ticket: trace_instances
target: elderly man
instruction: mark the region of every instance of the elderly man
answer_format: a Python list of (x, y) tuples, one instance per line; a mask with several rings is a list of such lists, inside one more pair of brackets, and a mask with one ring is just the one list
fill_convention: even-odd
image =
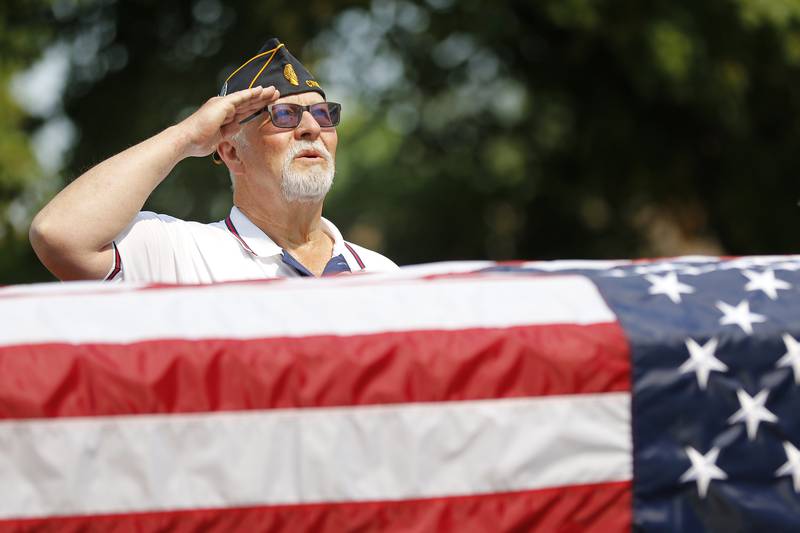
[[(220, 93), (183, 121), (95, 166), (64, 189), (35, 217), (30, 232), (31, 244), (44, 265), (60, 279), (107, 279), (177, 283), (203, 283), (228, 280), (321, 275), (352, 271), (386, 271), (398, 268), (392, 261), (377, 253), (344, 241), (338, 229), (321, 215), (324, 199), (333, 181), (340, 105), (327, 101), (320, 85), (278, 39), (270, 39), (258, 53), (246, 61), (229, 76)], [(234, 184), (233, 207), (226, 220), (210, 224), (188, 222), (149, 212), (140, 212), (145, 201), (178, 162), (187, 157), (212, 155), (216, 161), (226, 164)]]

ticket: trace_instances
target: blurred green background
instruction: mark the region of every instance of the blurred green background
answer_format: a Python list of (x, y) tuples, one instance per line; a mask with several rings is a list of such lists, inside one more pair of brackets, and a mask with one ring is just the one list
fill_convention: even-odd
[[(40, 206), (68, 182), (92, 165), (178, 121), (215, 93), (228, 73), (272, 36), (277, 36), (313, 71), (332, 100), (343, 102), (336, 182), (324, 210), (350, 240), (381, 251), (401, 264), (460, 259), (525, 259), (649, 257), (682, 254), (794, 253), (798, 250), (800, 127), (800, 0), (609, 1), (597, 0), (484, 1), (470, 0), (399, 0), (282, 2), (229, 0), (128, 1), (5, 0), (0, 11), (0, 284), (53, 279), (36, 260), (27, 240), (28, 224)], [(184, 160), (150, 199), (145, 208), (199, 221), (220, 220), (231, 207), (228, 174), (205, 159)]]

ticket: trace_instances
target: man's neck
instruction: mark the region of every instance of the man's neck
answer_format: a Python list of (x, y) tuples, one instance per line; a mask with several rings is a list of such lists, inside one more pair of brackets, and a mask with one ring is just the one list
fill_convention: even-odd
[(310, 247), (323, 246), (332, 248), (332, 240), (324, 231), (321, 223), (322, 201), (312, 202), (287, 202), (282, 197), (278, 198), (273, 197), (267, 202), (262, 204), (254, 201), (246, 201), (235, 196), (234, 203), (251, 221), (277, 244), (288, 251), (302, 250)]

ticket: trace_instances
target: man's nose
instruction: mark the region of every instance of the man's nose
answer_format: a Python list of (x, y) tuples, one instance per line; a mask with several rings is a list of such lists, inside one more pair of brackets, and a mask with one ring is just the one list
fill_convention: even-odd
[(303, 114), (302, 114), (300, 123), (295, 130), (295, 137), (299, 139), (315, 139), (319, 136), (321, 129), (320, 125), (308, 110), (304, 110)]

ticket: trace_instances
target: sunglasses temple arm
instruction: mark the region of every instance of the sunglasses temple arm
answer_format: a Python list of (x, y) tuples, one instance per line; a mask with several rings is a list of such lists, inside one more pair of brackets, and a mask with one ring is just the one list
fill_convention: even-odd
[(240, 121), (239, 120), (239, 125), (243, 125), (257, 117), (259, 115), (263, 113), (263, 110), (260, 110), (249, 116)]

